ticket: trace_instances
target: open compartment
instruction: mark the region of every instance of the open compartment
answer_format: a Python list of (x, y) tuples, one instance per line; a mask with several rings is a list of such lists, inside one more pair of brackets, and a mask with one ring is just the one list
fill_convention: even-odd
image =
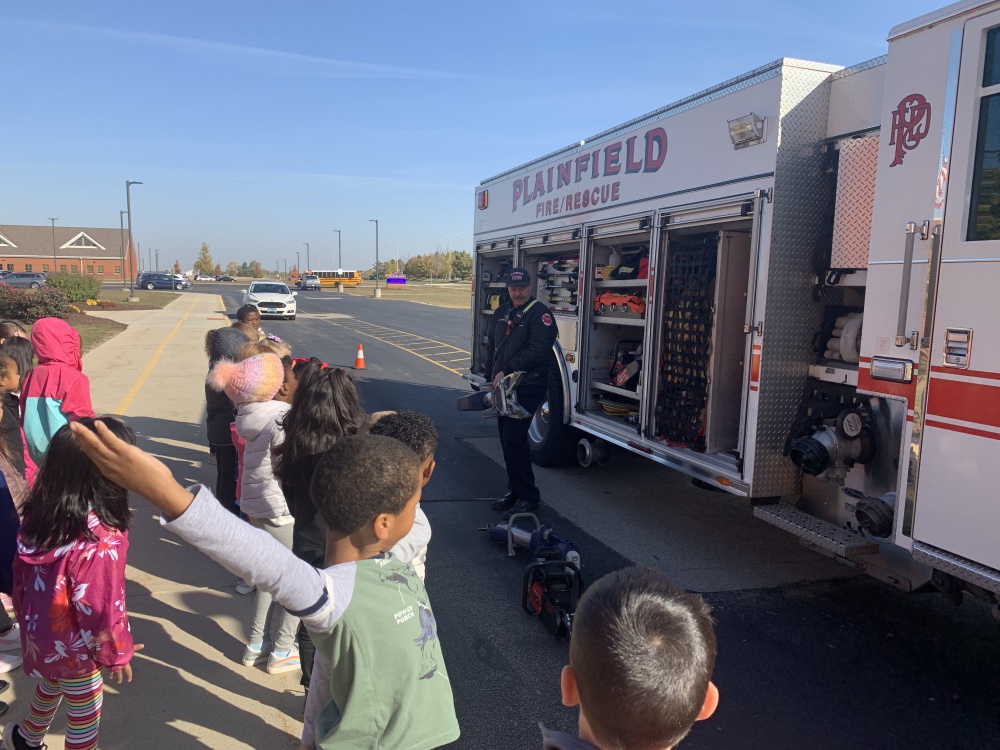
[(595, 227), (588, 241), (587, 252), (586, 304), (583, 313), (589, 331), (583, 387), (580, 392), (580, 408), (589, 414), (636, 427), (640, 425), (640, 403), (642, 399), (646, 342), (647, 298), (650, 256), (650, 221), (640, 218), (628, 227)]
[(663, 238), (663, 269), (659, 275), (661, 283), (659, 346), (660, 357), (656, 369), (656, 393), (653, 406), (653, 436), (669, 445), (710, 454), (725, 454), (740, 458), (743, 391), (747, 384), (747, 338), (745, 331), (751, 256), (750, 220), (722, 225), (670, 229)]
[(580, 229), (520, 238), (521, 264), (528, 272), (534, 284), (533, 295), (555, 314), (576, 316), (578, 312), (580, 288), (579, 284), (580, 266)]
[(487, 353), (487, 342), (489, 326), (497, 309), (509, 300), (504, 280), (506, 273), (514, 264), (514, 241), (492, 243), (484, 247), (477, 246), (475, 261), (475, 284), (473, 304), (475, 309), (473, 352), (473, 372), (488, 378), (489, 374), (483, 371)]

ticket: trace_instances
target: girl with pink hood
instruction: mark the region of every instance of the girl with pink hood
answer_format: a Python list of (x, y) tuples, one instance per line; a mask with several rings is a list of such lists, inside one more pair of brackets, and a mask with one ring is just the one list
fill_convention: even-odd
[(27, 453), (34, 463), (40, 463), (52, 437), (63, 425), (81, 418), (94, 416), (88, 379), (82, 372), (81, 346), (79, 334), (63, 320), (49, 317), (40, 319), (32, 325), (31, 340), (38, 363), (22, 384), (20, 400), (21, 418)]

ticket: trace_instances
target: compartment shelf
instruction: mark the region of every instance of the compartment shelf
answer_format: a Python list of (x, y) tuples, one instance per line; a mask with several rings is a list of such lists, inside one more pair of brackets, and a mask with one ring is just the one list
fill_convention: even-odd
[(592, 319), (594, 323), (640, 327), (644, 327), (646, 322), (645, 319), (637, 318), (630, 318), (593, 315)]
[(607, 384), (598, 382), (592, 382), (590, 385), (591, 388), (634, 400), (639, 400), (641, 395), (641, 387), (639, 391), (632, 391)]
[(611, 280), (594, 280), (594, 288), (616, 288), (639, 287), (644, 287), (648, 288), (648, 279), (620, 280), (615, 279)]
[(495, 314), (496, 310), (492, 309), (483, 309), (479, 311), (479, 313), (485, 315), (491, 315)]
[(506, 282), (492, 282), (490, 283), (484, 284), (485, 287), (490, 288), (506, 288)]

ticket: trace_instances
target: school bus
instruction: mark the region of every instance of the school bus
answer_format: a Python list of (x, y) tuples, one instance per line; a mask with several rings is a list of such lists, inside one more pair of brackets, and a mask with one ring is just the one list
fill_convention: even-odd
[(337, 283), (341, 283), (346, 287), (354, 287), (359, 285), (362, 279), (360, 271), (355, 270), (315, 270), (308, 273), (318, 276), (322, 287), (335, 287)]

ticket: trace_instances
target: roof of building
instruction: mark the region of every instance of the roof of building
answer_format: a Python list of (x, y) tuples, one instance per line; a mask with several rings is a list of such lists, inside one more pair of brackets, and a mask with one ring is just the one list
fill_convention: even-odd
[[(70, 259), (74, 258), (115, 259), (121, 258), (124, 235), (118, 228), (68, 227), (55, 225), (55, 244), (57, 257)], [(53, 258), (53, 230), (51, 226), (0, 225), (0, 258), (9, 257), (30, 257)]]

